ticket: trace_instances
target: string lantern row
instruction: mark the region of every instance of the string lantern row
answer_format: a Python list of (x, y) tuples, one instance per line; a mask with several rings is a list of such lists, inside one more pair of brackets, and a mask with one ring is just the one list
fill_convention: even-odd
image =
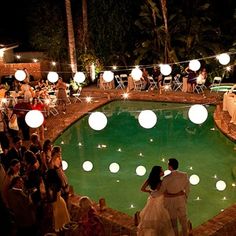
[[(196, 104), (191, 106), (188, 112), (188, 116), (191, 122), (192, 122), (199, 125), (205, 122), (208, 116), (208, 112), (205, 106), (200, 104)], [(106, 115), (102, 112), (93, 112), (89, 115), (88, 122), (89, 126), (94, 130), (99, 131), (103, 129), (107, 126), (107, 119)], [(157, 117), (155, 113), (151, 110), (145, 110), (141, 111), (138, 117), (138, 121), (140, 125), (141, 126), (146, 129), (150, 129), (154, 127), (156, 125), (157, 121)], [(26, 113), (25, 120), (27, 125), (32, 128), (36, 128), (40, 127), (43, 123), (44, 121), (44, 117), (41, 111), (37, 110), (31, 110)]]
[[(228, 53), (223, 53), (215, 57), (218, 59), (219, 63), (223, 65), (227, 65), (230, 61), (230, 57)], [(171, 66), (168, 64), (160, 64), (159, 67), (160, 67), (160, 71), (162, 75), (167, 76), (171, 74), (172, 70)], [(133, 69), (132, 68), (131, 74), (132, 78), (136, 81), (137, 81), (141, 80), (142, 74), (141, 68), (140, 70), (138, 66)], [(192, 71), (196, 71), (195, 72), (199, 70), (201, 66), (201, 63), (196, 59), (189, 61), (189, 67)], [(51, 83), (55, 83), (58, 81), (59, 77), (58, 73), (53, 71), (50, 71), (47, 76), (47, 78)], [(85, 74), (82, 72), (76, 72), (73, 78), (75, 82), (79, 83), (83, 83), (85, 80)], [(104, 71), (103, 74), (103, 79), (107, 82), (111, 82), (114, 78), (114, 73), (111, 71)], [(24, 70), (17, 70), (15, 73), (15, 78), (19, 81), (23, 81), (26, 77), (27, 76)]]
[[(194, 186), (199, 184), (200, 183), (200, 179), (198, 175), (194, 174), (192, 174), (189, 178), (189, 180), (190, 184)], [(225, 190), (227, 186), (225, 181), (221, 180), (218, 180), (215, 185), (216, 189), (219, 191), (223, 191)], [(120, 170), (120, 166), (118, 163), (114, 162), (110, 164), (109, 167), (110, 172), (114, 174), (119, 172)], [(87, 172), (88, 172), (92, 171), (93, 167), (93, 165), (91, 161), (85, 161), (82, 165), (83, 170)], [(144, 176), (146, 173), (146, 168), (143, 166), (141, 165), (137, 167), (135, 171), (138, 176)], [(68, 164), (64, 159), (62, 162), (62, 167), (64, 171), (68, 168)], [(165, 170), (164, 172), (164, 176), (166, 176), (170, 174), (172, 172), (169, 170)]]

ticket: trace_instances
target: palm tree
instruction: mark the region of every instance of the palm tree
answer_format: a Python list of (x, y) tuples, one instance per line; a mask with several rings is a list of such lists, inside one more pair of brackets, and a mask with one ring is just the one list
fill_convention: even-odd
[(75, 73), (77, 70), (76, 54), (75, 43), (74, 31), (73, 26), (72, 17), (71, 8), (71, 4), (70, 0), (65, 0), (66, 12), (67, 21), (68, 35), (69, 52), (71, 68), (73, 73)]
[(82, 0), (82, 7), (83, 23), (83, 48), (85, 53), (87, 52), (88, 44), (88, 26), (87, 11), (87, 0)]
[(164, 22), (165, 36), (164, 54), (164, 62), (167, 63), (168, 63), (169, 57), (169, 52), (171, 51), (170, 42), (170, 36), (168, 28), (167, 10), (166, 1), (167, 0), (161, 0), (161, 4), (162, 14)]

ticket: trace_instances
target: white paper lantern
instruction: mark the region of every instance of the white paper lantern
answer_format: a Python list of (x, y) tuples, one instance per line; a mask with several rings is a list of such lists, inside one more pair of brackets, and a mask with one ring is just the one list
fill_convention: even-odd
[(138, 166), (136, 169), (136, 173), (138, 176), (142, 176), (145, 175), (146, 171), (146, 168), (143, 166)]
[(197, 185), (200, 181), (200, 179), (198, 175), (194, 174), (190, 176), (189, 180), (192, 185)]
[(98, 131), (104, 129), (106, 127), (107, 123), (107, 118), (104, 113), (100, 112), (95, 112), (91, 113), (88, 120), (89, 126), (93, 129)]
[(226, 187), (226, 183), (224, 181), (220, 180), (218, 182), (217, 180), (216, 186), (217, 190), (222, 191), (224, 191)]
[(133, 79), (133, 80), (138, 81), (141, 79), (142, 75), (142, 71), (138, 68), (134, 68), (133, 70), (132, 68), (131, 75)]
[(193, 71), (198, 71), (200, 69), (201, 65), (199, 61), (197, 60), (191, 60), (189, 63), (189, 68)]
[(110, 71), (104, 71), (103, 76), (104, 81), (109, 82), (111, 82), (114, 78), (114, 73)]
[(157, 117), (155, 113), (153, 111), (149, 110), (144, 110), (143, 112), (142, 110), (138, 117), (139, 124), (144, 128), (149, 129), (154, 127), (157, 121)]
[(57, 73), (57, 72), (50, 71), (47, 76), (47, 79), (52, 83), (54, 83), (58, 81), (59, 77)]
[(73, 79), (74, 79), (75, 82), (79, 83), (83, 83), (85, 80), (85, 76), (83, 72), (76, 72)]
[(65, 171), (68, 167), (68, 163), (64, 160), (62, 160), (62, 169)]
[(230, 61), (230, 56), (226, 53), (222, 53), (224, 54), (220, 54), (218, 57), (218, 61), (219, 59), (220, 64), (225, 65), (227, 65)]
[(15, 77), (18, 81), (22, 81), (26, 78), (26, 74), (24, 70), (17, 70), (15, 73)]
[(117, 173), (119, 170), (120, 169), (119, 164), (115, 163), (111, 163), (109, 167), (110, 172), (113, 173)]
[(83, 164), (83, 169), (88, 172), (92, 170), (93, 169), (93, 165), (92, 162), (88, 161), (85, 161)]
[(32, 110), (28, 112), (27, 113), (25, 117), (25, 120), (27, 125), (32, 128), (36, 128), (40, 127), (43, 123), (44, 121), (44, 117), (41, 111), (37, 110)]
[(162, 75), (167, 76), (171, 74), (172, 70), (171, 66), (168, 64), (163, 64), (161, 65), (160, 66), (160, 71)]
[(201, 124), (206, 121), (206, 120), (208, 116), (208, 112), (206, 108), (205, 107), (205, 106), (198, 104), (191, 106), (188, 112), (188, 116), (191, 121), (196, 124)]

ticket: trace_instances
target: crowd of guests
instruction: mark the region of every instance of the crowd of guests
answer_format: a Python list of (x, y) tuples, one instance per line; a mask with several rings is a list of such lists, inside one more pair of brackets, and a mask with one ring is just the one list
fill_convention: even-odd
[[(40, 142), (38, 134), (33, 133), (30, 138), (30, 144), (28, 149), (22, 143), (22, 139), (18, 136), (14, 136), (12, 140), (12, 146), (1, 154), (0, 170), (1, 170), (0, 178), (1, 207), (5, 212), (4, 219), (0, 223), (7, 222), (2, 225), (1, 229), (5, 235), (42, 235), (46, 219), (47, 225), (50, 221), (53, 231), (58, 232), (62, 230), (64, 225), (70, 223), (70, 217), (68, 209), (69, 184), (62, 166), (61, 146), (53, 146), (50, 140), (45, 140), (42, 146)], [(50, 208), (51, 212), (50, 218), (48, 212)]]

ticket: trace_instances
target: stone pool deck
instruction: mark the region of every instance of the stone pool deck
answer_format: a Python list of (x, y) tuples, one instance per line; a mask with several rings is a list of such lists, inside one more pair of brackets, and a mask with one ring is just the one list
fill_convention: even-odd
[[(72, 99), (72, 104), (68, 105), (66, 114), (60, 113), (56, 116), (51, 116), (46, 119), (47, 129), (45, 132), (45, 139), (50, 139), (53, 141), (69, 126), (75, 122), (80, 118), (100, 106), (110, 102), (110, 101), (123, 99), (122, 94), (125, 92), (120, 89), (106, 90), (102, 90), (93, 85), (83, 88), (81, 95), (82, 102), (78, 102), (74, 103)], [(223, 93), (219, 92), (215, 92), (205, 91), (204, 94), (189, 93), (185, 93), (178, 91), (163, 92), (161, 94), (156, 90), (152, 91), (133, 91), (129, 92), (128, 100), (143, 100), (150, 101), (173, 102), (189, 103), (194, 104), (212, 104), (216, 105), (216, 109), (214, 115), (215, 122), (218, 128), (230, 139), (236, 143), (236, 126), (231, 124), (230, 123), (230, 117), (228, 113), (222, 111), (222, 105)], [(191, 235), (197, 235), (201, 236), (210, 235), (214, 236), (227, 235), (236, 235), (236, 205), (229, 208), (204, 224), (191, 231)], [(136, 227), (134, 223), (134, 218), (123, 213), (114, 210), (108, 207), (103, 211), (98, 211), (106, 227), (106, 235), (136, 235)], [(76, 212), (79, 196), (71, 194), (71, 213), (75, 221), (77, 217)], [(89, 103), (86, 102), (86, 96), (92, 97), (92, 101)], [(203, 209), (199, 209), (199, 215), (201, 212)], [(93, 204), (97, 207), (96, 203)]]

